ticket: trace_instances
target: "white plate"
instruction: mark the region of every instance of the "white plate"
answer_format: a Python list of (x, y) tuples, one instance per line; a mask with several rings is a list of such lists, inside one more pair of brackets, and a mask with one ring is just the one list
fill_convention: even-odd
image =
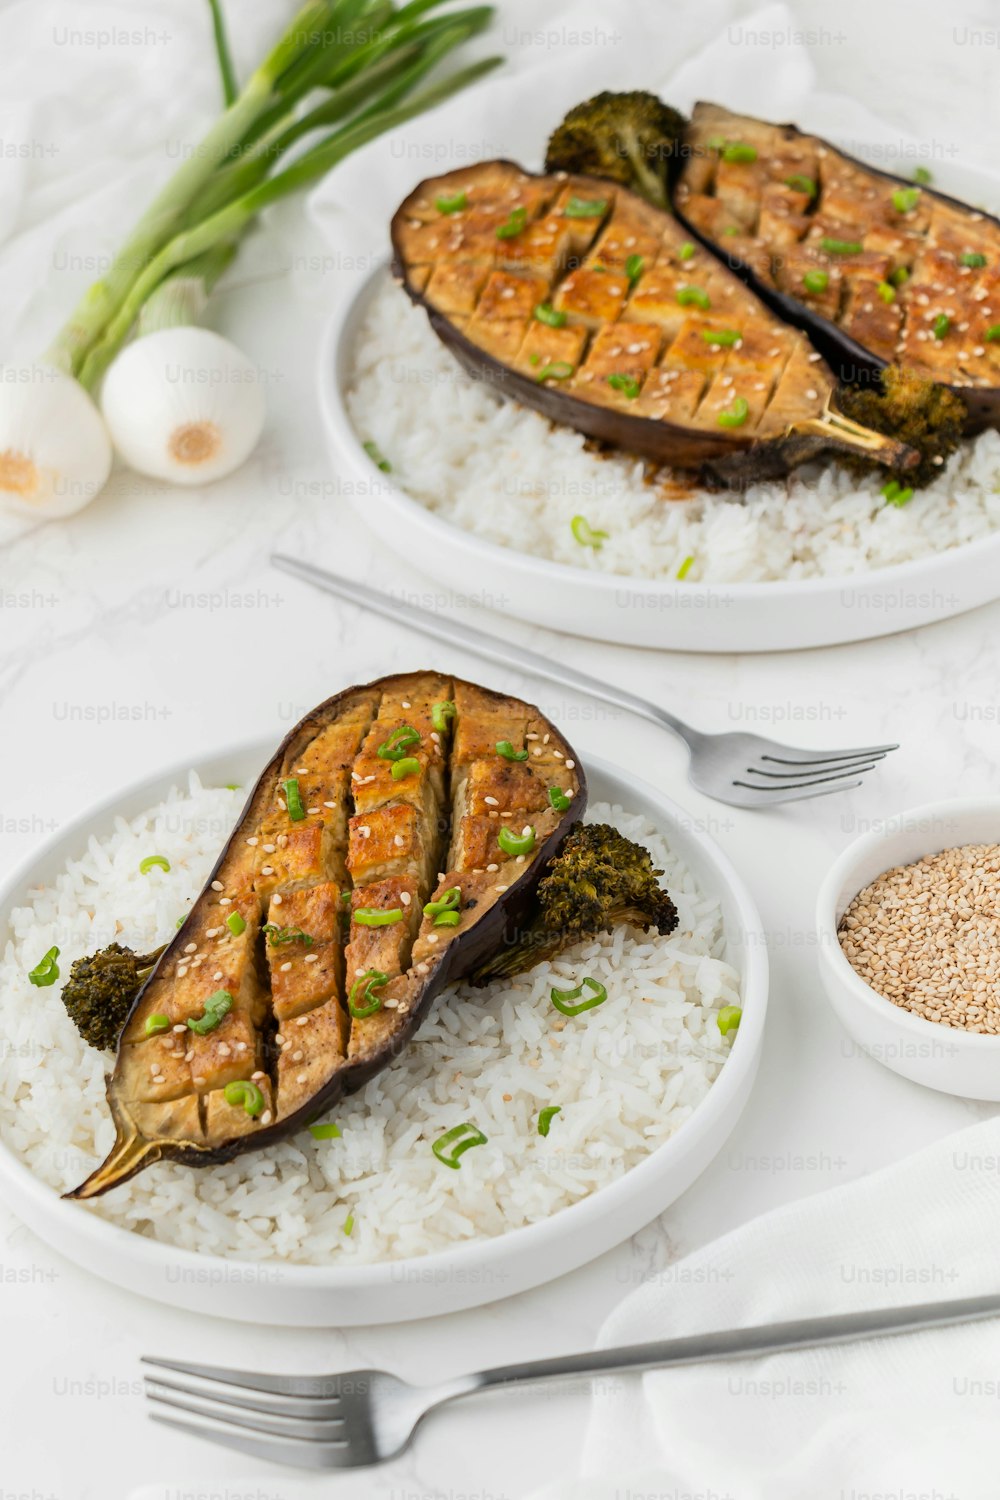
[[(670, 798), (599, 761), (587, 759), (591, 799), (612, 801), (648, 816), (664, 832), (706, 890), (717, 893), (722, 903), (728, 958), (741, 974), (743, 1017), (725, 1066), (702, 1104), (668, 1141), (616, 1182), (542, 1222), (487, 1240), (480, 1240), (420, 1258), (366, 1266), (329, 1268), (228, 1259), (179, 1249), (119, 1228), (81, 1205), (63, 1201), (0, 1141), (0, 1186), (9, 1205), (41, 1238), (78, 1264), (117, 1285), (185, 1309), (252, 1322), (296, 1326), (369, 1324), (420, 1318), (489, 1302), (543, 1283), (596, 1257), (635, 1233), (683, 1193), (721, 1149), (747, 1101), (758, 1066), (767, 1000), (768, 972), (764, 934), (754, 902), (727, 859)], [(80, 856), (90, 836), (106, 836), (117, 813), (129, 819), (157, 803), (188, 775), (189, 764), (168, 770), (106, 801), (62, 830), (5, 882), (0, 893), (0, 945), (5, 942), (11, 908), (21, 904), (28, 885), (53, 880), (68, 859)], [(206, 784), (252, 783), (274, 750), (270, 743), (246, 746), (194, 766)]]
[[(385, 475), (378, 475), (379, 540), (460, 596), (503, 599), (503, 612), (549, 628), (621, 644), (699, 652), (750, 652), (815, 647), (878, 637), (959, 614), (1000, 597), (1000, 533), (922, 559), (853, 575), (782, 582), (721, 584), (658, 581), (590, 571), (542, 559), (488, 542), (430, 512)], [(373, 295), (386, 273), (386, 263), (364, 277), (332, 318), (321, 340), (318, 375), (320, 407), (334, 466), (351, 477), (345, 492), (367, 523), (373, 512), (373, 466), (346, 412), (345, 398), (352, 362), (351, 351)], [(997, 198), (998, 182), (991, 174), (954, 166), (940, 173), (942, 189), (973, 203)]]

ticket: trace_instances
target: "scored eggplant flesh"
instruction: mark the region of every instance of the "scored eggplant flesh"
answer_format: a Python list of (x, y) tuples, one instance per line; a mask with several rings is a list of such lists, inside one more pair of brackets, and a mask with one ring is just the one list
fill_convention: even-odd
[(737, 114), (711, 103), (695, 106), (678, 158), (673, 198), (675, 213), (782, 315), (802, 326), (844, 380), (856, 382), (888, 363), (900, 364), (956, 391), (969, 406), (969, 432), (1000, 423), (1000, 221), (930, 189), (874, 169), (793, 126), (773, 124)]
[(700, 469), (733, 484), (778, 475), (823, 452), (852, 451), (901, 469), (917, 460), (901, 443), (863, 428), (835, 410), (835, 377), (804, 335), (780, 319), (673, 218), (615, 183), (561, 173), (539, 177), (498, 159), (421, 182), (391, 221), (395, 272), (412, 300), (426, 308), (435, 331), (470, 372), (553, 420), (673, 467)]
[[(400, 675), (348, 690), (323, 703), (292, 730), (260, 778), (203, 891), (138, 996), (122, 1033), (107, 1093), (117, 1139), (106, 1161), (68, 1197), (94, 1198), (161, 1158), (204, 1166), (265, 1145), (307, 1124), (398, 1056), (441, 989), (471, 971), (525, 919), (543, 869), (586, 806), (586, 778), (568, 743), (534, 706), (458, 679), (425, 671)], [(212, 1016), (222, 994), (224, 1014)]]

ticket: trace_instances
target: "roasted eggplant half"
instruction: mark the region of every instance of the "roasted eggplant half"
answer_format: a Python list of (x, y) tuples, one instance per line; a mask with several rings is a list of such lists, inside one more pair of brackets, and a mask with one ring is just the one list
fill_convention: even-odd
[(441, 988), (478, 968), (529, 917), (536, 883), (586, 804), (586, 781), (578, 759), (554, 726), (529, 704), (444, 675), (424, 672), (389, 677), (341, 692), (315, 709), (289, 733), (260, 778), (202, 893), (138, 994), (120, 1039), (107, 1097), (118, 1137), (106, 1161), (68, 1197), (86, 1199), (102, 1194), (158, 1159), (201, 1165), (220, 1162), (300, 1129), (390, 1063), (411, 1038)]
[(392, 220), (394, 271), (413, 301), (427, 309), (434, 330), (468, 371), (556, 422), (672, 467), (701, 469), (710, 477), (736, 485), (781, 474), (821, 454), (855, 453), (903, 471), (918, 460), (904, 444), (855, 423), (836, 410), (834, 375), (806, 338), (776, 315), (671, 216), (610, 181), (572, 174), (533, 175), (498, 159), (424, 181), (406, 199)]
[(783, 318), (803, 330), (842, 380), (864, 385), (887, 364), (898, 364), (955, 391), (968, 408), (967, 432), (1000, 424), (1000, 221), (931, 189), (877, 170), (791, 125), (771, 124), (706, 103), (697, 104), (674, 161), (673, 207), (679, 218)]

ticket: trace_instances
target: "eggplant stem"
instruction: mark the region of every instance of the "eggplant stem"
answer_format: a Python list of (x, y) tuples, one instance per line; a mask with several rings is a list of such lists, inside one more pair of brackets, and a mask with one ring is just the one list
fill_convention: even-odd
[(98, 1196), (125, 1181), (139, 1171), (149, 1161), (158, 1159), (160, 1152), (159, 1145), (135, 1134), (127, 1137), (120, 1137), (106, 1160), (76, 1188), (62, 1196), (66, 1199), (82, 1201)]
[(862, 454), (889, 468), (904, 470), (916, 467), (920, 461), (920, 453), (901, 441), (868, 428), (830, 407), (822, 417), (806, 419), (793, 425), (791, 432), (825, 438), (830, 448)]

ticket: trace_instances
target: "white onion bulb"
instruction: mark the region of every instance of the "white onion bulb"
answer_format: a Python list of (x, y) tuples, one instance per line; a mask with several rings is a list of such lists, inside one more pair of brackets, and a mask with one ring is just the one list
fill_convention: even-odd
[(111, 438), (121, 457), (138, 473), (182, 484), (204, 484), (229, 474), (247, 458), (258, 441), (266, 414), (258, 370), (242, 351), (218, 333), (199, 327), (169, 327), (138, 337), (116, 357), (105, 376), (100, 403)]
[(33, 364), (0, 368), (0, 506), (9, 511), (39, 519), (64, 518), (82, 509), (103, 488), (111, 468), (112, 450), (107, 430), (96, 405), (75, 379), (51, 366)]

